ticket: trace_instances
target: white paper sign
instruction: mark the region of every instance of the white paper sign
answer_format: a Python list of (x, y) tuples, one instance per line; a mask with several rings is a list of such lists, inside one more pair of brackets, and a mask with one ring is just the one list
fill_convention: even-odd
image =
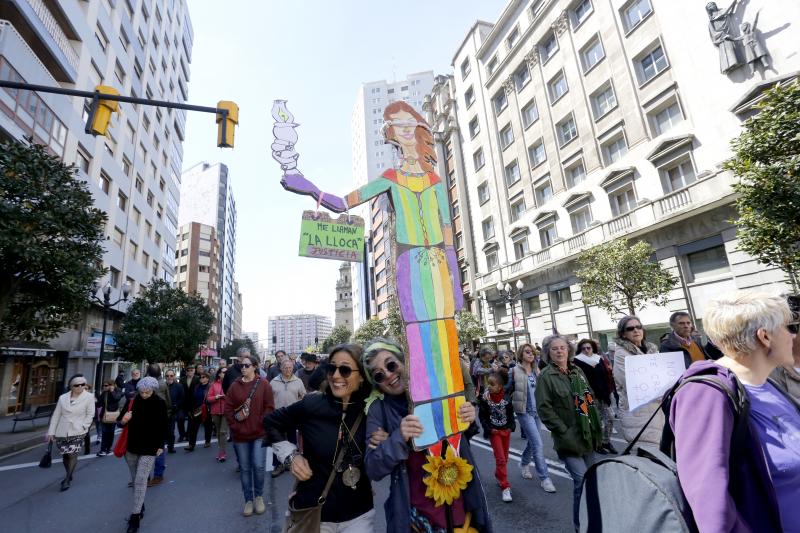
[(683, 351), (629, 356), (625, 358), (625, 373), (628, 402), (630, 412), (657, 398), (661, 398), (666, 390), (674, 384), (686, 369)]

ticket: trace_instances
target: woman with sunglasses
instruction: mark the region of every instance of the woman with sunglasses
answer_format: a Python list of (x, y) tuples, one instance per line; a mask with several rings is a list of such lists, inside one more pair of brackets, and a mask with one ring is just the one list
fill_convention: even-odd
[(91, 426), (95, 413), (95, 398), (87, 389), (87, 381), (83, 374), (76, 374), (68, 380), (69, 390), (59, 397), (55, 410), (51, 418), (47, 436), (49, 441), (54, 441), (62, 456), (66, 475), (61, 484), (61, 492), (69, 489), (78, 458), (78, 454), (82, 452), (84, 447), (84, 440)]
[(218, 439), (218, 453), (215, 459), (219, 462), (226, 462), (226, 457), (227, 435), (228, 429), (224, 414), (225, 395), (222, 384), (224, 377), (227, 371), (227, 367), (220, 367), (216, 373), (214, 381), (209, 387), (206, 396), (206, 401), (210, 411), (209, 415), (215, 428)]
[(578, 341), (574, 362), (584, 373), (594, 394), (597, 409), (600, 414), (603, 430), (603, 442), (601, 447), (596, 450), (599, 454), (618, 453), (611, 443), (610, 439), (613, 427), (613, 415), (611, 409), (611, 398), (615, 388), (611, 366), (605, 357), (600, 354), (599, 345), (595, 340), (585, 338)]
[[(316, 507), (329, 479), (333, 479), (321, 509), (321, 532), (370, 533), (374, 531), (374, 509), (371, 483), (364, 471), (364, 458), (366, 447), (365, 401), (371, 390), (362, 362), (362, 348), (354, 344), (342, 344), (333, 348), (329, 360), (323, 365), (327, 378), (320, 388), (322, 393), (309, 394), (299, 401), (277, 410), (262, 421), (278, 458), (298, 481), (289, 502), (290, 510), (301, 510)], [(287, 440), (287, 434), (299, 430), (302, 449)]]
[(202, 371), (198, 375), (199, 383), (191, 387), (187, 403), (189, 407), (188, 412), (189, 421), (187, 430), (188, 434), (188, 445), (185, 449), (186, 452), (193, 452), (195, 448), (200, 426), (202, 425), (204, 429), (205, 448), (211, 447), (211, 440), (213, 425), (206, 401), (206, 398), (209, 387), (209, 376), (206, 372)]
[(259, 360), (256, 355), (248, 354), (240, 359), (241, 376), (234, 381), (225, 394), (224, 405), (224, 414), (232, 435), (233, 444), (240, 467), (240, 477), (245, 503), (243, 514), (246, 518), (254, 513), (263, 514), (266, 508), (263, 498), (263, 489), (265, 476), (266, 454), (264, 440), (266, 435), (261, 421), (274, 410), (274, 402), (272, 388), (266, 379), (262, 379), (259, 372)]
[[(617, 324), (617, 338), (613, 339), (616, 344), (614, 359), (613, 375), (617, 391), (619, 395), (619, 415), (623, 435), (626, 441), (631, 442), (653, 414), (660, 406), (661, 398), (656, 398), (633, 411), (629, 410), (625, 371), (625, 364), (628, 357), (659, 352), (658, 346), (645, 340), (645, 331), (638, 317), (634, 316), (624, 316)], [(660, 445), (664, 421), (663, 413), (659, 412), (640, 438), (638, 442), (646, 444)]]

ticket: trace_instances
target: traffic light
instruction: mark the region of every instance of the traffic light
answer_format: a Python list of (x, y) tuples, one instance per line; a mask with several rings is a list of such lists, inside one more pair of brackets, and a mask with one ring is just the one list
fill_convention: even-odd
[[(119, 102), (115, 100), (104, 100), (101, 95), (99, 99), (93, 100), (92, 106), (86, 126), (85, 132), (95, 135), (106, 135), (109, 125), (112, 113), (118, 112), (119, 108)], [(108, 86), (100, 85), (95, 87), (96, 93), (118, 96), (120, 94), (115, 88)]]
[(228, 147), (232, 148), (234, 145), (234, 138), (235, 128), (238, 123), (238, 118), (239, 108), (237, 104), (231, 101), (219, 101), (217, 105), (217, 109), (223, 109), (227, 110), (227, 117), (221, 113), (217, 113), (216, 117), (216, 121), (218, 125), (218, 138), (217, 147)]

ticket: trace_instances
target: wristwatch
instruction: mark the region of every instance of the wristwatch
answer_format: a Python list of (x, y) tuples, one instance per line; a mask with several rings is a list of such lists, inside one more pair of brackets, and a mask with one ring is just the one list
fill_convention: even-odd
[(295, 450), (287, 456), (284, 460), (283, 464), (286, 469), (290, 470), (291, 468), (292, 463), (295, 457), (301, 455), (301, 453), (297, 450)]

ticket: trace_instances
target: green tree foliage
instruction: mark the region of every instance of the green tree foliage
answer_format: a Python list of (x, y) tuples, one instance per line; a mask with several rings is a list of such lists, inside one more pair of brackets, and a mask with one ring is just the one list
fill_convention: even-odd
[(397, 341), (403, 346), (405, 343), (405, 329), (396, 295), (392, 295), (389, 300), (389, 304), (386, 322), (386, 334)]
[(222, 348), (219, 352), (219, 356), (229, 361), (231, 357), (235, 357), (238, 350), (244, 347), (249, 349), (251, 354), (257, 356), (258, 354), (258, 350), (254, 342), (249, 338), (237, 338), (232, 340), (229, 344)]
[(472, 350), (473, 342), (486, 334), (486, 331), (477, 317), (472, 313), (468, 311), (461, 311), (455, 316), (459, 345)]
[(785, 273), (794, 293), (800, 294), (800, 82), (796, 81), (791, 84), (777, 87), (766, 92), (765, 97), (758, 105), (759, 113), (746, 121), (742, 134), (731, 142), (734, 156), (724, 165), (741, 180), (733, 186), (738, 195), (736, 206), (739, 217), (737, 221), (739, 248), (754, 257), (763, 264), (779, 268)]
[(339, 344), (349, 342), (352, 335), (351, 330), (344, 324), (340, 324), (332, 329), (330, 334), (323, 342), (321, 351), (324, 353), (329, 353), (331, 348)]
[(581, 268), (575, 273), (580, 280), (584, 302), (589, 305), (594, 305), (606, 311), (611, 315), (634, 314), (649, 302), (659, 305), (666, 305), (669, 292), (676, 286), (677, 279), (656, 261), (651, 261), (654, 251), (649, 243), (642, 241), (632, 244), (625, 239), (618, 239), (598, 246), (583, 253), (578, 262)]
[(65, 166), (59, 158), (49, 155), (43, 146), (10, 141), (0, 144), (0, 340), (44, 341), (54, 337), (78, 319), (89, 303), (88, 296), (92, 283), (104, 274), (101, 264), (103, 250), (102, 245), (106, 216), (101, 210), (94, 208), (93, 198), (85, 182), (77, 178), (75, 166)]
[(146, 286), (131, 303), (125, 316), (122, 320), (120, 331), (116, 334), (117, 352), (131, 361), (166, 362), (180, 361), (187, 365), (194, 360), (200, 344), (206, 343), (211, 332), (213, 315), (200, 296), (186, 294), (183, 290), (172, 287), (163, 280), (156, 279)]
[(353, 342), (363, 345), (367, 343), (370, 340), (376, 337), (384, 337), (386, 334), (387, 327), (381, 319), (373, 318), (368, 320), (356, 330), (353, 336)]

